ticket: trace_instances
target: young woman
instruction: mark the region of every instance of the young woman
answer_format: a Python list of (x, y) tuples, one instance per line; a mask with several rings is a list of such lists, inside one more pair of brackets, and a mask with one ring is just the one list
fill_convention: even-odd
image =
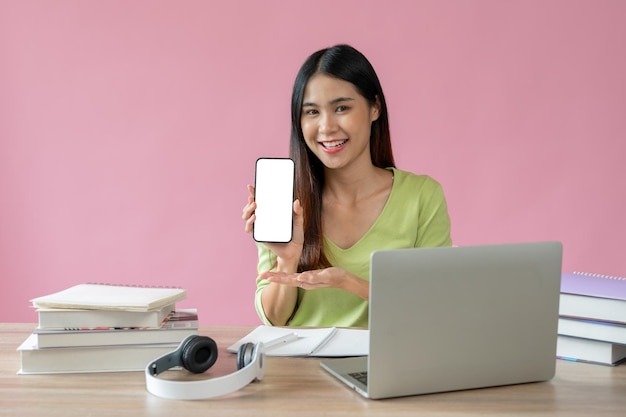
[[(432, 178), (396, 169), (391, 146), (386, 102), (379, 80), (369, 61), (357, 50), (347, 45), (338, 45), (314, 53), (305, 62), (297, 74), (292, 95), (292, 122), (290, 154), (296, 165), (296, 200), (294, 204), (294, 230), (292, 242), (284, 244), (257, 243), (259, 258), (255, 306), (262, 321), (269, 325), (368, 327), (369, 272), (370, 253), (378, 249), (384, 249), (451, 245), (450, 222), (442, 187)], [(243, 210), (246, 232), (251, 233), (255, 217), (254, 188), (249, 186), (248, 202)]]

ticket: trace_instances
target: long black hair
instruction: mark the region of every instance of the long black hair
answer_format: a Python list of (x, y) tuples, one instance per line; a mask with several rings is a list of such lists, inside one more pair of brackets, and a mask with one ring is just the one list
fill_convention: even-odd
[(311, 152), (305, 142), (301, 125), (302, 107), (305, 88), (313, 75), (320, 73), (349, 82), (354, 85), (358, 92), (373, 106), (378, 103), (380, 107), (378, 119), (372, 123), (370, 139), (370, 152), (373, 165), (382, 168), (395, 167), (391, 144), (387, 106), (379, 79), (372, 65), (362, 53), (349, 45), (341, 44), (325, 49), (319, 50), (308, 57), (297, 74), (293, 88), (291, 106), (291, 121), (290, 156), (296, 163), (296, 196), (300, 201), (303, 209), (305, 238), (303, 251), (299, 264), (300, 271), (326, 267), (331, 265), (324, 253), (321, 215), (322, 207), (322, 192), (325, 180), (323, 163)]

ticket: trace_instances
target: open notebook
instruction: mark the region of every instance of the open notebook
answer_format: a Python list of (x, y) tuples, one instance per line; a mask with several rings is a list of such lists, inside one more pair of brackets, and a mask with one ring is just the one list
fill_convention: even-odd
[(250, 333), (227, 349), (230, 353), (236, 353), (241, 345), (249, 342), (254, 343), (263, 342), (265, 347), (266, 356), (304, 356), (327, 357), (367, 356), (369, 349), (369, 330), (358, 329), (332, 328), (299, 328), (275, 327), (262, 325), (257, 327)]

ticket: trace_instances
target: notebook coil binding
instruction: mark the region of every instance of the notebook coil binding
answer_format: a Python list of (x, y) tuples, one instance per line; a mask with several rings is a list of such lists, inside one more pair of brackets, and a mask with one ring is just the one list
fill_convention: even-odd
[(610, 275), (596, 273), (592, 273), (575, 271), (572, 273), (579, 275), (597, 278), (613, 280), (622, 281), (626, 281), (626, 277)]
[(175, 286), (158, 285), (136, 284), (120, 284), (116, 283), (96, 282), (86, 282), (86, 284), (91, 285), (113, 286), (124, 287), (142, 288), (173, 289), (182, 289), (181, 287)]

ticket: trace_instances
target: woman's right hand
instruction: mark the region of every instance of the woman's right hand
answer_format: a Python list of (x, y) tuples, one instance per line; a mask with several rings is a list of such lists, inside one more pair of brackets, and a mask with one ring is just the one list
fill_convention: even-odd
[[(299, 200), (295, 200), (293, 206), (294, 215), (292, 239), (289, 243), (274, 243), (264, 242), (263, 244), (277, 256), (278, 270), (284, 272), (296, 272), (304, 243), (303, 216)], [(245, 221), (245, 231), (251, 235), (255, 218), (256, 203), (254, 199), (254, 187), (250, 185), (247, 186), (249, 192), (248, 201), (244, 207), (242, 217)]]

